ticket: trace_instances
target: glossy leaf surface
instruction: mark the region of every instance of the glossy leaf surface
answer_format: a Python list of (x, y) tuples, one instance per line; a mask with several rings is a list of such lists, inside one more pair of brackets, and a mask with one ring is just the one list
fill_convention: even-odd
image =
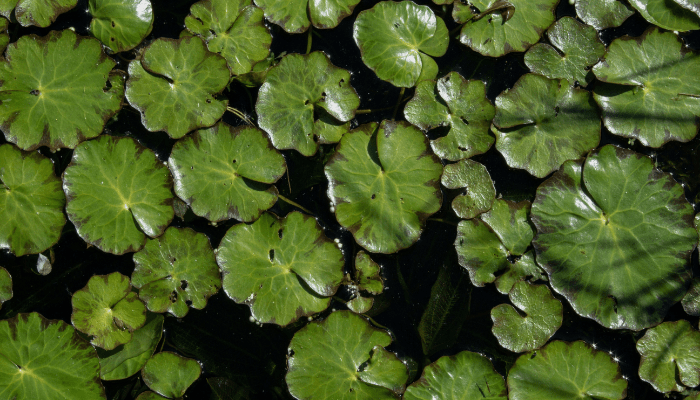
[(336, 27), (342, 19), (352, 14), (354, 8), (361, 0), (255, 0), (256, 5), (262, 8), (265, 12), (265, 17), (270, 21), (281, 26), (287, 33), (301, 33), (305, 31), (312, 25), (316, 28), (324, 29), (328, 29)]
[(23, 26), (30, 26), (47, 27), (56, 20), (59, 15), (74, 8), (79, 0), (3, 0), (0, 4), (0, 14), (10, 19), (14, 8), (16, 20)]
[(90, 24), (90, 32), (113, 52), (118, 52), (130, 50), (139, 45), (152, 30), (154, 17), (150, 0), (90, 0), (88, 4), (90, 13), (93, 18)]
[(441, 180), (441, 184), (448, 189), (463, 189), (464, 192), (455, 197), (452, 203), (452, 208), (458, 217), (465, 219), (471, 219), (489, 210), (494, 202), (496, 195), (496, 191), (492, 180), (488, 171), (484, 165), (472, 160), (463, 160), (457, 163), (445, 165)]
[(151, 357), (161, 339), (163, 332), (163, 323), (164, 317), (159, 314), (148, 313), (145, 324), (140, 328), (133, 332), (133, 336), (131, 341), (110, 351), (106, 351), (101, 349), (96, 349), (100, 358), (100, 376), (102, 380), (108, 381), (125, 379), (139, 372)]
[(700, 278), (694, 278), (691, 282), (690, 288), (681, 301), (684, 311), (688, 314), (692, 316), (700, 316)]
[(192, 383), (198, 379), (201, 373), (201, 367), (197, 361), (193, 359), (183, 357), (171, 352), (160, 352), (151, 357), (141, 371), (143, 380), (150, 389), (163, 396), (169, 398), (179, 398), (183, 396)]
[(682, 32), (700, 29), (700, 17), (691, 11), (684, 8), (674, 1), (638, 0), (629, 0), (629, 2), (648, 22), (668, 30)]
[(8, 300), (12, 299), (13, 295), (13, 291), (12, 278), (9, 272), (4, 268), (0, 266), (0, 305)]
[(577, 16), (587, 24), (598, 30), (608, 28), (620, 26), (627, 18), (634, 14), (634, 10), (627, 3), (620, 0), (576, 0), (575, 4)]

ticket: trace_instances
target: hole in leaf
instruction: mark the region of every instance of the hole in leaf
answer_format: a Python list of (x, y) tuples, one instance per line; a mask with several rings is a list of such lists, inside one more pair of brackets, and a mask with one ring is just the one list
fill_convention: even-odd
[(304, 105), (309, 105), (310, 103), (311, 102), (307, 99), (306, 101), (305, 99)]
[(238, 160), (234, 159), (232, 161), (233, 164), (237, 163), (237, 161)]
[(376, 198), (376, 194), (372, 194), (371, 199), (375, 200), (374, 199)]
[(190, 300), (186, 300), (185, 302), (187, 306), (191, 306), (192, 305), (192, 301)]
[(30, 94), (36, 96), (40, 95), (40, 91), (38, 90), (32, 90), (31, 92), (30, 90)]
[(395, 28), (399, 28), (401, 25), (397, 22), (395, 22), (394, 25)]
[(465, 118), (464, 117), (460, 117), (460, 119), (465, 125), (469, 125), (469, 121)]
[(209, 104), (211, 104), (211, 99), (206, 99), (206, 103)]
[(558, 115), (560, 111), (560, 107), (558, 106), (556, 106), (555, 109), (555, 116), (559, 116)]
[(537, 353), (535, 352), (531, 355), (530, 359), (534, 359), (536, 357)]
[(279, 229), (278, 234), (279, 238), (282, 239), (283, 235), (283, 229)]
[(113, 28), (117, 26), (116, 25), (114, 21), (111, 21), (111, 25)]
[(188, 285), (187, 281), (183, 280), (181, 280), (180, 289), (182, 290), (186, 290), (188, 286)]
[(170, 299), (171, 303), (173, 303), (177, 302), (178, 296), (176, 291), (173, 291), (170, 295)]
[(274, 259), (274, 249), (271, 249), (269, 252), (269, 260), (272, 262)]

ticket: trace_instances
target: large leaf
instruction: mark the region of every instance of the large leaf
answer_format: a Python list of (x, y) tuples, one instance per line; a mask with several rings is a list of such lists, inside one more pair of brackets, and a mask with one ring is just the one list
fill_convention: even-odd
[(649, 22), (662, 28), (674, 31), (682, 32), (700, 29), (700, 17), (691, 11), (681, 6), (672, 0), (629, 0), (629, 3)]
[(118, 52), (130, 50), (138, 45), (152, 30), (154, 17), (150, 0), (89, 0), (89, 11), (93, 18), (90, 24), (90, 32), (107, 47), (114, 52)]
[(148, 241), (142, 250), (134, 254), (133, 259), (136, 266), (132, 275), (132, 284), (139, 289), (139, 297), (143, 300), (150, 311), (161, 313), (166, 311), (179, 318), (185, 317), (190, 307), (201, 310), (206, 306), (208, 298), (218, 292), (221, 282), (213, 250), (206, 235), (196, 232), (189, 228), (179, 228), (171, 227), (160, 237)]
[(163, 334), (163, 326), (164, 316), (157, 314), (149, 313), (143, 326), (133, 332), (133, 336), (131, 341), (110, 351), (106, 351), (98, 348), (97, 351), (100, 358), (100, 378), (105, 381), (126, 379), (140, 371), (153, 354)]
[(37, 152), (28, 153), (20, 151), (10, 144), (0, 145), (0, 248), (8, 249), (18, 256), (43, 252), (58, 241), (66, 219), (62, 211), (66, 201), (61, 186), (61, 181), (54, 173), (54, 167), (51, 161)]
[(28, 26), (32, 25), (42, 27), (47, 27), (56, 20), (59, 15), (74, 8), (79, 0), (3, 0), (0, 4), (0, 14), (10, 19), (14, 8), (16, 20), (23, 26)]
[(638, 139), (644, 146), (659, 147), (672, 140), (687, 142), (697, 134), (700, 115), (700, 56), (684, 49), (681, 39), (670, 32), (664, 32), (652, 27), (640, 37), (633, 38), (627, 37), (618, 38), (611, 43), (603, 61), (592, 68), (598, 80), (616, 85), (597, 85), (593, 96), (603, 112), (603, 122), (608, 129), (616, 135)]
[(274, 323), (284, 326), (303, 316), (311, 315), (324, 310), (330, 305), (330, 298), (337, 290), (343, 277), (344, 258), (337, 246), (325, 236), (315, 220), (298, 212), (292, 212), (282, 220), (278, 220), (267, 212), (251, 225), (243, 224), (235, 225), (228, 230), (217, 250), (217, 260), (223, 276), (223, 288), (227, 295), (238, 303), (250, 305), (253, 318), (264, 323)]
[(105, 55), (98, 40), (79, 36), (70, 30), (51, 32), (42, 38), (32, 35), (23, 36), (16, 42), (9, 45), (5, 54), (5, 59), (0, 62), (0, 99), (0, 126), (7, 140), (26, 150), (32, 150), (46, 145), (53, 150), (64, 147), (74, 148), (79, 142), (100, 135), (106, 122), (120, 109), (124, 93), (124, 79), (120, 74), (110, 72), (116, 63)]
[(126, 97), (131, 105), (141, 112), (143, 125), (150, 131), (165, 131), (171, 138), (179, 138), (196, 129), (211, 126), (221, 118), (227, 107), (227, 99), (219, 100), (216, 96), (223, 91), (229, 82), (230, 72), (225, 59), (220, 55), (210, 52), (200, 38), (192, 36), (177, 40), (160, 38), (151, 43), (143, 52), (141, 58), (133, 61), (129, 64), (129, 78), (126, 84)]
[(620, 26), (627, 18), (634, 14), (634, 10), (624, 1), (620, 0), (575, 0), (576, 15), (587, 24), (599, 30), (607, 28)]
[(278, 149), (295, 149), (305, 156), (310, 156), (316, 153), (319, 142), (325, 142), (315, 122), (318, 114), (324, 112), (339, 122), (346, 122), (352, 119), (360, 103), (356, 92), (350, 84), (350, 74), (346, 70), (335, 67), (323, 52), (314, 52), (307, 55), (289, 54), (268, 72), (265, 82), (260, 88), (256, 105), (259, 126), (269, 134), (273, 144)]
[(463, 189), (463, 193), (454, 198), (452, 204), (452, 208), (458, 217), (465, 219), (471, 219), (489, 210), (494, 202), (496, 195), (495, 187), (488, 171), (484, 165), (472, 160), (462, 160), (460, 162), (446, 165), (441, 178), (441, 182), (444, 187), (448, 189)]
[(567, 298), (576, 312), (609, 328), (639, 330), (659, 323), (670, 306), (680, 300), (685, 293), (691, 273), (688, 260), (697, 243), (697, 233), (692, 226), (693, 210), (684, 195), (683, 188), (668, 175), (655, 168), (651, 159), (631, 151), (608, 145), (590, 154), (586, 161), (569, 161), (555, 174), (538, 188), (531, 216), (538, 233), (533, 243), (537, 252), (537, 262), (548, 272), (552, 288)]
[(179, 398), (184, 395), (186, 391), (192, 383), (198, 379), (201, 373), (201, 367), (197, 361), (193, 359), (183, 357), (171, 352), (161, 352), (154, 355), (146, 364), (142, 370), (142, 377), (144, 382), (153, 391), (167, 398)]
[(60, 320), (48, 320), (36, 313), (18, 315), (12, 319), (0, 321), (0, 398), (16, 400), (64, 400), (68, 399), (91, 400), (106, 400), (104, 389), (99, 378), (99, 362), (94, 348), (80, 337), (73, 327)]
[(540, 75), (526, 74), (519, 79), (513, 88), (502, 93), (496, 99), (496, 113), (493, 123), (493, 130), (496, 135), (496, 148), (503, 156), (510, 167), (524, 169), (538, 178), (543, 178), (559, 168), (564, 161), (578, 158), (597, 146), (600, 140), (601, 126), (599, 115), (589, 92), (582, 89), (571, 87), (567, 80), (549, 79)]
[(168, 161), (174, 177), (175, 193), (189, 205), (194, 213), (215, 222), (233, 218), (247, 222), (251, 222), (259, 217), (262, 212), (272, 207), (277, 200), (277, 189), (272, 185), (285, 173), (286, 165), (284, 157), (272, 147), (264, 133), (254, 127), (242, 127), (234, 128), (220, 121), (215, 127), (199, 131), (178, 141), (174, 146)]
[(287, 33), (301, 33), (307, 30), (311, 24), (317, 28), (324, 29), (328, 29), (336, 27), (342, 19), (352, 14), (354, 8), (361, 0), (255, 0), (255, 3), (265, 11), (265, 17), (270, 21), (281, 26)]
[[(393, 354), (383, 349), (392, 342), (391, 336), (385, 331), (373, 327), (366, 319), (348, 311), (333, 312), (325, 321), (310, 323), (295, 333), (289, 346), (290, 356), (287, 360), (288, 367), (285, 379), (291, 394), (298, 399), (314, 398), (319, 400), (372, 399), (378, 400), (398, 398), (398, 394), (402, 393), (408, 376), (407, 367)], [(373, 367), (377, 363), (381, 363), (383, 368)]]
[(624, 399), (626, 395), (627, 382), (622, 376), (619, 367), (606, 352), (593, 350), (587, 343), (580, 341), (571, 343), (559, 341), (553, 341), (543, 348), (520, 356), (509, 372), (507, 382), (510, 400), (565, 400), (578, 399), (601, 400), (615, 400)]
[(355, 20), (353, 31), (354, 40), (360, 49), (363, 62), (376, 73), (379, 78), (399, 87), (412, 87), (421, 79), (435, 79), (437, 72), (437, 65), (431, 57), (440, 57), (446, 53), (449, 41), (448, 32), (443, 20), (436, 16), (428, 6), (420, 6), (410, 1), (381, 1), (372, 8), (361, 12)]
[(484, 153), (490, 148), (494, 141), (493, 137), (489, 133), (489, 127), (495, 114), (495, 109), (486, 97), (485, 83), (478, 80), (466, 80), (458, 73), (453, 71), (436, 82), (430, 81), (422, 81), (418, 83), (414, 96), (406, 105), (404, 112), (407, 121), (426, 131), (441, 126), (450, 127), (447, 135), (431, 141), (431, 146), (437, 155), (442, 158), (454, 161)]
[(442, 197), (438, 181), (442, 172), (442, 165), (429, 149), (427, 138), (417, 129), (404, 122), (383, 121), (379, 127), (375, 124), (364, 125), (344, 136), (334, 154), (325, 166), (325, 172), (329, 182), (328, 195), (335, 209), (336, 218), (341, 225), (351, 231), (357, 243), (369, 251), (388, 254), (409, 247), (419, 239), (425, 220), (440, 209)]
[(256, 63), (263, 60), (268, 56), (272, 37), (263, 22), (264, 16), (262, 10), (252, 5), (252, 0), (202, 0), (190, 6), (190, 14), (185, 19), (185, 25), (189, 31), (202, 37), (205, 41), (210, 51), (221, 55), (227, 60), (229, 67), (234, 75), (244, 74), (250, 72)]
[(103, 136), (97, 139), (82, 143), (74, 152), (72, 160), (63, 175), (63, 187), (67, 200), (66, 211), (78, 234), (84, 240), (104, 251), (115, 254), (122, 254), (139, 250), (144, 244), (147, 236), (154, 237), (161, 235), (175, 215), (172, 205), (172, 179), (168, 169), (160, 162), (152, 151), (143, 147), (131, 138), (120, 138), (109, 136)]

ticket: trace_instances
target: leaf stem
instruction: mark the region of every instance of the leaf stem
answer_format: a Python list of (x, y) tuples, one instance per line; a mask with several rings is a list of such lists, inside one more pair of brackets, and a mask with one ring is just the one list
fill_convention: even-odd
[(252, 122), (244, 113), (237, 109), (229, 106), (227, 106), (227, 111), (228, 111), (232, 113), (245, 122), (247, 125), (254, 126)]
[(311, 52), (312, 44), (313, 29), (313, 25), (312, 24), (309, 28), (308, 33), (307, 47), (306, 54), (308, 54)]
[(287, 198), (280, 194), (278, 194), (278, 198), (291, 205), (296, 207), (300, 209), (306, 213), (310, 215), (314, 215), (312, 212), (295, 202)]
[(459, 224), (452, 221), (449, 221), (444, 219), (438, 218), (428, 218), (428, 221), (434, 221), (443, 223), (455, 226), (459, 226), (457, 225)]
[(402, 87), (396, 104), (392, 115), (392, 120), (395, 120), (396, 115), (402, 99), (405, 91), (405, 87)]

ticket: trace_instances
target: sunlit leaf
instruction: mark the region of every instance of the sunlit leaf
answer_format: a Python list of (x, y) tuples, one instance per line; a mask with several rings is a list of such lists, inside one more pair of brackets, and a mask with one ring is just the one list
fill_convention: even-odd
[(2, 0), (0, 3), (0, 14), (9, 19), (11, 18), (13, 9), (14, 9), (14, 15), (19, 23), (23, 26), (30, 26), (47, 27), (56, 20), (59, 15), (68, 11), (74, 8), (79, 0)]
[(661, 1), (655, 0), (629, 0), (629, 3), (649, 22), (662, 28), (674, 31), (682, 32), (700, 29), (700, 17), (693, 12), (681, 6), (674, 1), (668, 0)]
[(301, 33), (307, 30), (311, 24), (314, 28), (327, 29), (336, 27), (342, 19), (352, 14), (354, 8), (361, 0), (255, 0), (256, 5), (262, 8), (265, 12), (265, 17), (270, 21), (281, 26), (287, 33)]
[(452, 208), (458, 217), (465, 219), (471, 219), (489, 210), (493, 203), (496, 196), (495, 188), (490, 176), (485, 166), (475, 161), (469, 160), (462, 160), (460, 162), (446, 165), (441, 179), (442, 185), (448, 189), (463, 189), (464, 192), (455, 197), (452, 203)]
[(107, 47), (114, 52), (118, 52), (130, 50), (140, 44), (152, 30), (154, 17), (150, 0), (90, 0), (88, 4), (90, 13), (93, 18), (90, 24), (90, 32)]
[(634, 14), (634, 10), (625, 1), (617, 0), (575, 0), (576, 15), (587, 24), (599, 30), (619, 26), (628, 18)]

